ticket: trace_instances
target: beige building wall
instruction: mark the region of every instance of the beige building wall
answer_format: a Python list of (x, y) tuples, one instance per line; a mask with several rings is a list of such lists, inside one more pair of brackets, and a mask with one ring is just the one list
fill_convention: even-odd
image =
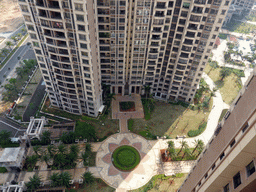
[(101, 91), (101, 78), (98, 39), (96, 6), (92, 1), (68, 0), (35, 0), (31, 1), (23, 0), (19, 1), (27, 28), (32, 40), (32, 44), (46, 85), (46, 89), (49, 94), (51, 105), (59, 108), (71, 113), (78, 114), (86, 114), (92, 116), (98, 116), (98, 110), (102, 104)]
[(197, 89), (204, 69), (229, 7), (230, 1), (212, 0), (197, 0), (193, 1), (183, 0), (136, 0), (132, 1), (118, 0), (99, 0), (95, 1), (75, 0), (19, 0), (22, 11), (28, 31), (32, 39), (32, 43), (44, 78), (52, 105), (74, 114), (86, 114), (97, 117), (99, 108), (102, 104), (102, 96), (101, 84), (111, 85), (111, 93), (119, 94), (144, 93), (143, 86), (149, 86), (151, 92), (155, 98), (163, 100), (181, 100), (187, 102), (192, 102)]
[(256, 147), (255, 149), (256, 139), (256, 101), (255, 97), (256, 91), (256, 68), (253, 73), (237, 97), (224, 117), (223, 121), (218, 126), (215, 131), (215, 133), (203, 152), (199, 157), (195, 166), (183, 183), (178, 192), (187, 192), (192, 191), (207, 192), (250, 191), (254, 191), (256, 178), (255, 167)]

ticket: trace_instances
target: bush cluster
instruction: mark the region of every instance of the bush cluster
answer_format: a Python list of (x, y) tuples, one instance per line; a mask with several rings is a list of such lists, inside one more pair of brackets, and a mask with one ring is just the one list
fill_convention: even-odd
[(198, 126), (200, 127), (196, 130), (191, 130), (188, 132), (188, 136), (190, 137), (194, 137), (201, 134), (205, 129), (207, 125), (207, 122), (205, 122), (202, 124)]
[[(115, 167), (119, 169), (124, 171), (128, 171), (133, 169), (139, 164), (140, 160), (140, 156), (137, 150), (134, 148), (130, 146), (122, 146), (118, 148), (113, 152), (112, 159), (113, 157), (113, 163)], [(127, 158), (127, 161), (124, 160)]]
[(6, 173), (7, 171), (8, 170), (4, 167), (0, 167), (0, 173)]

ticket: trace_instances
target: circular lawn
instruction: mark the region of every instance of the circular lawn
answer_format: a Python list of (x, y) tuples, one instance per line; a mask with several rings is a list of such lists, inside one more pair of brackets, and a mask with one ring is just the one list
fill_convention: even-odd
[(138, 151), (134, 148), (130, 146), (125, 145), (118, 148), (113, 152), (112, 159), (113, 165), (118, 169), (122, 171), (130, 171), (136, 167), (139, 164), (140, 160), (140, 155)]

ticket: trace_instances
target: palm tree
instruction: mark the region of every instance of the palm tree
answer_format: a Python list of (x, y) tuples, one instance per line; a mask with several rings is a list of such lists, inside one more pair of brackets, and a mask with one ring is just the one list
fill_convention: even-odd
[(0, 139), (1, 143), (4, 141), (10, 141), (11, 132), (6, 130), (2, 130), (1, 132), (0, 130)]
[(21, 29), (21, 30), (23, 34), (25, 34), (27, 30), (24, 28)]
[(16, 36), (12, 36), (11, 38), (14, 42), (16, 45), (17, 41), (17, 37)]
[(35, 166), (38, 160), (38, 156), (36, 155), (31, 155), (33, 156), (28, 156), (26, 160), (27, 168), (30, 168), (28, 167), (33, 168)]
[(91, 144), (87, 143), (85, 146), (85, 151), (89, 153), (93, 152), (92, 151), (92, 147)]
[(51, 180), (51, 185), (52, 187), (56, 187), (61, 186), (61, 181), (60, 174), (58, 173), (53, 173), (50, 177), (49, 179)]
[(42, 134), (41, 141), (42, 145), (46, 145), (50, 144), (51, 139), (50, 141), (51, 132), (49, 131), (44, 131)]
[(188, 156), (191, 156), (191, 152), (189, 148), (187, 147), (185, 147), (183, 153), (182, 159), (183, 159)]
[(231, 74), (231, 72), (230, 68), (224, 67), (223, 67), (220, 72), (221, 81), (223, 81), (223, 79)]
[(194, 152), (198, 149), (196, 148), (203, 147), (204, 147), (204, 142), (203, 141), (198, 139), (199, 140), (194, 140), (195, 146), (196, 146), (193, 151), (192, 154), (194, 154)]
[(168, 153), (172, 160), (175, 160), (177, 156), (177, 154), (175, 148), (171, 148), (167, 151), (170, 153)]
[(184, 140), (180, 142), (181, 146), (180, 150), (177, 155), (178, 156), (183, 149), (183, 148), (188, 147), (187, 141), (184, 141)]
[(1, 50), (1, 53), (5, 55), (5, 58), (9, 53), (10, 51), (8, 49), (4, 48)]
[(86, 152), (82, 153), (82, 158), (84, 162), (84, 166), (88, 166), (89, 164), (89, 158), (90, 154), (89, 153), (85, 151)]
[(68, 188), (70, 185), (69, 181), (71, 180), (71, 174), (68, 172), (63, 172), (58, 176), (60, 176), (61, 182), (61, 186), (64, 186)]
[(146, 101), (147, 99), (151, 89), (150, 85), (144, 85), (142, 89), (146, 90), (145, 91), (146, 97)]
[(85, 172), (82, 177), (83, 177), (84, 181), (85, 184), (89, 184), (93, 183), (95, 179), (92, 173), (90, 172)]
[(64, 154), (66, 152), (66, 148), (64, 144), (60, 144), (58, 147), (58, 152), (62, 154)]
[(71, 145), (70, 150), (71, 153), (78, 154), (79, 150), (79, 146), (77, 145)]
[(50, 154), (45, 152), (41, 157), (41, 161), (44, 161), (47, 165), (47, 167), (51, 166), (49, 164), (50, 159), (51, 161), (51, 156), (49, 155)]
[(175, 146), (175, 145), (173, 141), (169, 141), (168, 144), (168, 148), (174, 148)]
[(11, 41), (8, 41), (7, 40), (6, 45), (11, 51), (11, 46), (13, 46), (13, 45)]
[(20, 33), (18, 33), (17, 36), (20, 40), (22, 36), (22, 34)]
[(29, 182), (26, 183), (27, 191), (32, 192), (39, 188), (41, 181), (41, 177), (36, 174), (34, 174), (32, 178), (31, 176), (29, 179)]
[(56, 149), (54, 145), (49, 145), (47, 148), (48, 154), (49, 152), (50, 157), (53, 157), (56, 151)]
[(33, 149), (37, 156), (41, 157), (42, 153), (41, 155), (42, 150), (41, 150), (40, 146), (36, 145), (38, 146), (34, 146)]

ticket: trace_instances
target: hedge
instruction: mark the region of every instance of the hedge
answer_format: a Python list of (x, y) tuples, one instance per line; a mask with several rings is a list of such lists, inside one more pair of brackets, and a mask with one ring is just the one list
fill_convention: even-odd
[(0, 167), (0, 173), (6, 173), (7, 171), (8, 170), (4, 167)]
[[(139, 164), (140, 160), (140, 156), (138, 151), (134, 148), (130, 146), (126, 146), (126, 145), (118, 148), (114, 151), (112, 157), (113, 161), (113, 165), (118, 169), (125, 171), (128, 171), (133, 169)], [(135, 157), (133, 162), (127, 162), (127, 164), (125, 164), (122, 162), (120, 162), (118, 156), (119, 158), (120, 153), (122, 153), (122, 157), (124, 157), (126, 154), (129, 159), (129, 155), (128, 151), (133, 153)], [(127, 154), (124, 153), (127, 151)]]
[(194, 137), (200, 135), (205, 129), (207, 125), (207, 122), (202, 123), (204, 124), (199, 125), (199, 128), (196, 130), (191, 130), (188, 132), (188, 136), (190, 137)]

